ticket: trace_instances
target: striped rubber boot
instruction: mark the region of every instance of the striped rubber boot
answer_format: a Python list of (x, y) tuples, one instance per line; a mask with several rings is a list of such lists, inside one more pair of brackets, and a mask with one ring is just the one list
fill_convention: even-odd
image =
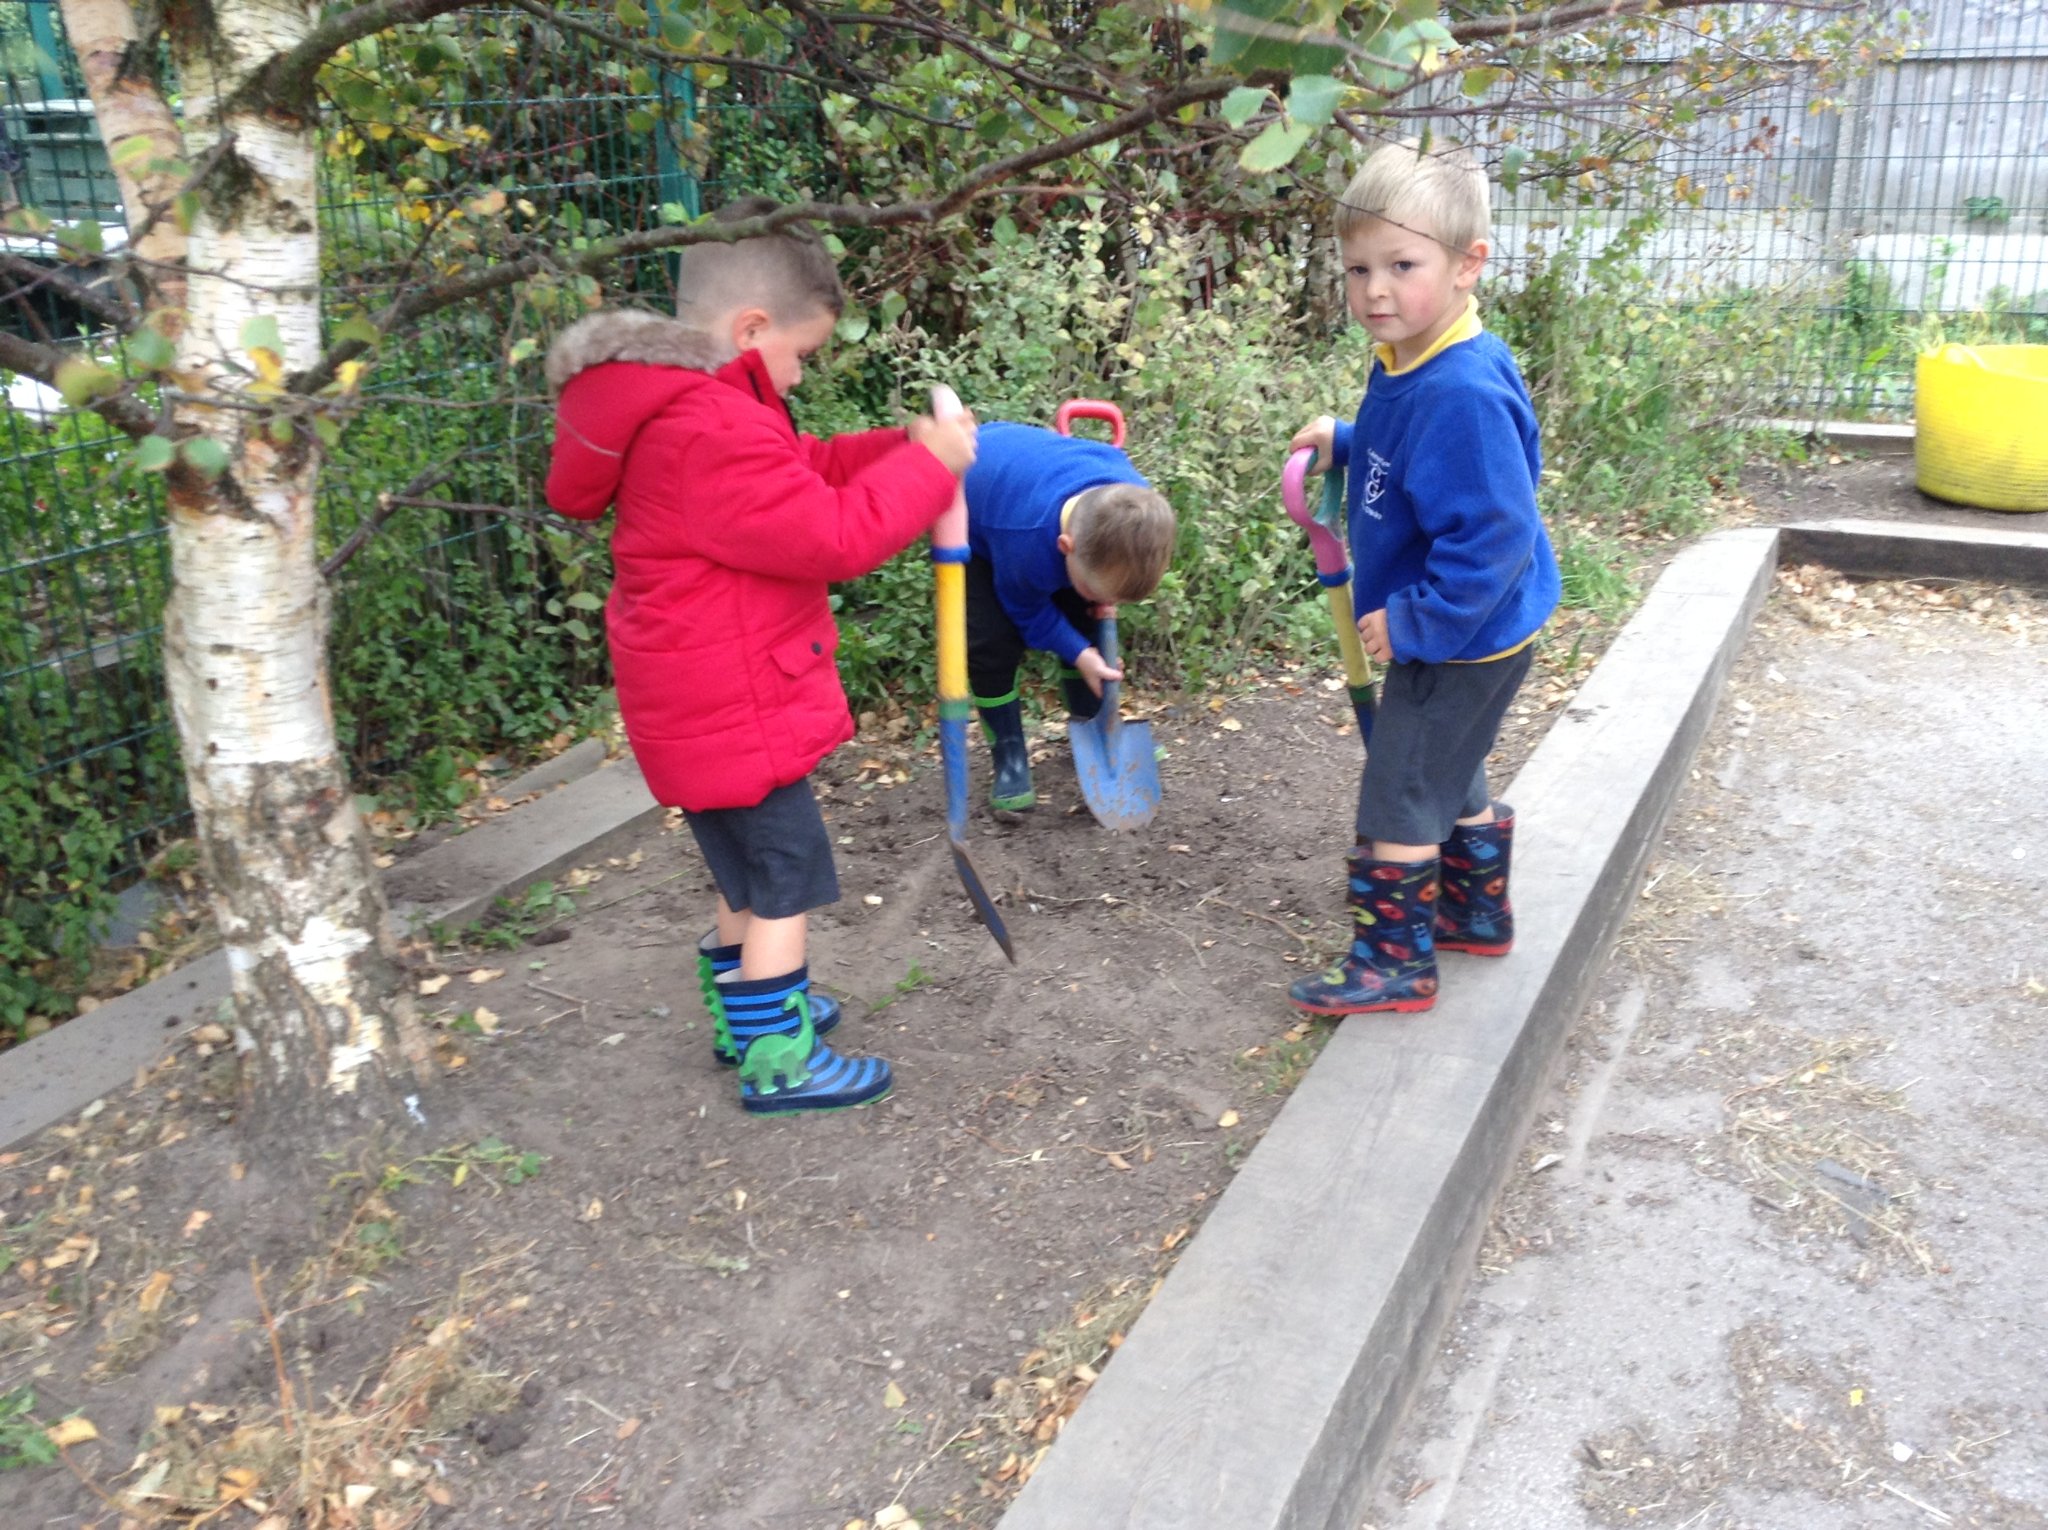
[[(713, 1023), (713, 1050), (716, 1061), (725, 1066), (736, 1066), (740, 1060), (724, 1012), (722, 983), (739, 970), (742, 952), (740, 945), (718, 945), (715, 929), (703, 936), (697, 944), (697, 958), (701, 992), (706, 1010)], [(811, 999), (814, 1028), (820, 1036), (837, 1026), (842, 1015), (838, 1001), (821, 993)]]
[(1438, 867), (1436, 859), (1418, 863), (1385, 862), (1361, 854), (1350, 857), (1348, 897), (1353, 923), (1353, 941), (1344, 960), (1319, 976), (1295, 981), (1288, 993), (1293, 1006), (1311, 1014), (1336, 1016), (1383, 1011), (1416, 1013), (1433, 1007), (1438, 985), (1433, 936)]
[(991, 702), (976, 696), (975, 702), (990, 748), (993, 766), (993, 779), (990, 799), (992, 807), (1006, 811), (1023, 811), (1034, 807), (1037, 799), (1033, 786), (1020, 702), (1013, 689), (1007, 696)]
[(1449, 839), (1441, 847), (1442, 895), (1437, 907), (1434, 933), (1437, 948), (1484, 956), (1506, 956), (1513, 945), (1514, 927), (1508, 888), (1515, 820), (1511, 806), (1497, 802), (1493, 804), (1494, 822), (1481, 825), (1455, 825)]
[(787, 1114), (845, 1108), (879, 1100), (892, 1089), (891, 1065), (877, 1058), (844, 1056), (818, 1039), (806, 968), (793, 974), (763, 981), (729, 978), (720, 986), (728, 1025), (740, 1057), (738, 1071), (743, 1109), (757, 1114)]

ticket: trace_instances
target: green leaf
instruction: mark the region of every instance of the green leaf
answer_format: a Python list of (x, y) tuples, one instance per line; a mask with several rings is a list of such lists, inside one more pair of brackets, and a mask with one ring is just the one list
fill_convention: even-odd
[(539, 350), (539, 341), (534, 337), (523, 337), (512, 345), (508, 353), (508, 363), (516, 365), (532, 357)]
[(1268, 94), (1264, 89), (1251, 86), (1241, 86), (1235, 88), (1224, 97), (1219, 112), (1232, 127), (1241, 127), (1267, 102)]
[(1245, 170), (1257, 173), (1277, 170), (1290, 162), (1316, 133), (1316, 127), (1310, 123), (1275, 121), (1268, 125), (1240, 154), (1240, 164)]
[(313, 425), (316, 435), (324, 447), (331, 449), (338, 445), (342, 432), (341, 424), (329, 416), (323, 414), (314, 416)]
[(278, 416), (271, 419), (266, 428), (271, 440), (279, 446), (289, 446), (295, 437), (295, 423), (287, 416)]
[(226, 448), (213, 438), (205, 436), (193, 436), (178, 443), (178, 452), (188, 465), (209, 480), (217, 479), (227, 469), (230, 459)]
[(850, 309), (841, 316), (835, 328), (835, 336), (840, 342), (850, 344), (858, 342), (870, 332), (871, 322), (865, 311)]
[(93, 400), (117, 392), (122, 383), (117, 375), (84, 358), (70, 357), (58, 363), (52, 381), (68, 404), (75, 408), (83, 406)]
[(104, 252), (104, 243), (100, 226), (97, 221), (87, 219), (71, 225), (57, 227), (53, 232), (54, 239), (60, 248), (75, 254), (96, 255)]
[(176, 455), (176, 449), (171, 441), (159, 434), (144, 437), (136, 443), (134, 453), (134, 465), (140, 470), (146, 472), (159, 472), (169, 468)]
[(650, 20), (648, 11), (634, 0), (617, 0), (616, 13), (621, 24), (630, 29), (637, 31), (645, 30)]
[(997, 245), (1006, 248), (1017, 243), (1020, 234), (1013, 220), (1007, 214), (997, 217), (990, 230), (990, 238)]
[(656, 119), (652, 112), (644, 108), (635, 108), (626, 113), (625, 124), (629, 132), (644, 134), (652, 132), (656, 124)]
[(336, 342), (355, 342), (368, 346), (374, 346), (380, 342), (381, 335), (375, 323), (366, 316), (357, 314), (341, 322), (334, 330), (333, 337)]
[(1327, 125), (1331, 120), (1345, 88), (1334, 76), (1312, 74), (1298, 76), (1291, 82), (1286, 102), (1287, 114), (1299, 122), (1309, 123), (1319, 127)]
[(1522, 170), (1531, 157), (1529, 151), (1518, 146), (1510, 146), (1502, 156), (1499, 178), (1502, 188), (1511, 194), (1518, 190)]
[(175, 347), (171, 340), (156, 329), (145, 326), (129, 337), (124, 348), (131, 364), (136, 369), (147, 372), (160, 371), (172, 365), (175, 360)]
[(906, 310), (908, 306), (907, 300), (898, 292), (891, 290), (883, 298), (879, 306), (885, 324), (893, 324)]
[(1503, 70), (1493, 67), (1476, 67), (1465, 70), (1461, 78), (1461, 91), (1466, 97), (1477, 100), (1485, 96), (1502, 76)]
[(602, 609), (604, 602), (603, 598), (589, 591), (577, 591), (568, 596), (566, 604), (578, 610), (591, 611)]
[(587, 642), (593, 640), (593, 634), (590, 628), (578, 618), (570, 618), (562, 624), (564, 630), (568, 632), (579, 641)]
[(245, 351), (267, 350), (281, 357), (284, 349), (277, 319), (272, 315), (255, 315), (244, 322), (239, 331), (240, 344)]

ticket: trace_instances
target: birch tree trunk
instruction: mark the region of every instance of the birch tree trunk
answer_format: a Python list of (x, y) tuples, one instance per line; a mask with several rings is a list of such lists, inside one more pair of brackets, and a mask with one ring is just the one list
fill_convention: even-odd
[(309, 32), (317, 10), (295, 0), (215, 0), (166, 12), (183, 102), (186, 156), (209, 164), (187, 239), (186, 319), (178, 340), (177, 433), (219, 443), (227, 467), (211, 478), (182, 458), (167, 475), (172, 591), (163, 620), (166, 674), (203, 858), (234, 978), (243, 1126), (257, 1135), (334, 1136), (398, 1117), (408, 1072), (424, 1080), (429, 1064), (335, 736), (326, 667), (327, 589), (317, 567), (314, 512), (320, 449), (308, 416), (279, 390), (282, 375), (311, 366), (320, 356), (316, 122), (243, 90), (254, 73)]

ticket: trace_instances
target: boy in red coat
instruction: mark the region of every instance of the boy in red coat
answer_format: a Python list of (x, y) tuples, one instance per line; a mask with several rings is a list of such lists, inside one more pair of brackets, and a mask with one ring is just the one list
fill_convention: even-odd
[[(830, 339), (844, 300), (832, 259), (812, 230), (792, 226), (767, 236), (691, 247), (682, 263), (676, 320), (640, 311), (603, 311), (574, 324), (550, 348), (546, 375), (560, 399), (547, 499), (561, 513), (587, 520), (616, 507), (607, 633), (624, 727), (654, 797), (683, 811), (717, 885), (716, 929), (698, 944), (719, 1061), (738, 1065), (743, 1108), (763, 1114), (835, 1108), (878, 1100), (892, 1085), (886, 1061), (840, 1055), (818, 1037), (838, 1020), (837, 1006), (808, 989), (806, 913), (839, 897), (831, 844), (807, 777), (822, 758), (855, 732), (833, 658), (838, 642), (826, 586), (867, 573), (915, 540), (948, 506), (975, 452), (972, 416), (818, 440), (797, 434), (783, 398), (801, 381), (803, 361)], [(725, 223), (773, 211), (767, 199), (744, 199), (718, 214)]]

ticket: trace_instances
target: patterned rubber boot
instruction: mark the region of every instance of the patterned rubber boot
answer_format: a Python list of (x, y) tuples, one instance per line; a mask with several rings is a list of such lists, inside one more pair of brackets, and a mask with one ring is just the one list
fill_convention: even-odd
[(1101, 699), (1075, 669), (1063, 666), (1060, 671), (1060, 683), (1064, 701), (1070, 718), (1076, 720), (1086, 720), (1094, 717), (1100, 710)]
[(843, 1056), (818, 1039), (806, 968), (792, 974), (767, 980), (726, 979), (721, 989), (728, 1025), (739, 1054), (738, 1072), (743, 1109), (756, 1114), (787, 1114), (847, 1108), (879, 1100), (892, 1089), (891, 1065), (877, 1058)]
[(1014, 689), (1009, 695), (996, 701), (975, 700), (992, 755), (993, 773), (990, 801), (995, 810), (1024, 811), (1034, 807), (1037, 799), (1033, 786), (1020, 702)]
[(1318, 977), (1299, 979), (1289, 987), (1290, 1003), (1309, 1014), (1337, 1016), (1382, 1011), (1410, 1013), (1428, 1010), (1434, 1004), (1438, 983), (1432, 931), (1437, 895), (1438, 861), (1407, 863), (1379, 861), (1359, 853), (1349, 858), (1348, 902), (1353, 918), (1353, 940), (1344, 960)]
[(1515, 821), (1512, 808), (1503, 803), (1494, 802), (1495, 821), (1481, 826), (1456, 825), (1441, 849), (1441, 896), (1436, 910), (1435, 941), (1438, 948), (1494, 957), (1508, 955), (1514, 940), (1513, 917), (1508, 888)]
[[(736, 1066), (740, 1060), (725, 1015), (722, 984), (740, 968), (742, 949), (739, 945), (718, 945), (715, 929), (702, 937), (697, 945), (698, 970), (703, 1001), (713, 1024), (713, 1048), (716, 1061), (725, 1066)], [(841, 1009), (836, 1000), (820, 993), (811, 999), (814, 1025), (817, 1034), (823, 1035), (836, 1026), (841, 1018)]]

